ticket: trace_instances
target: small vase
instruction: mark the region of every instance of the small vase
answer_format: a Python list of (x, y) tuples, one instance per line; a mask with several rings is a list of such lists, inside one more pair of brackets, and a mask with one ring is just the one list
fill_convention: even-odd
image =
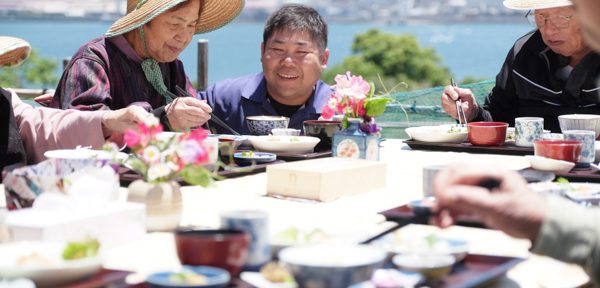
[(348, 118), (348, 127), (340, 132), (336, 132), (333, 137), (332, 153), (334, 157), (339, 157), (372, 160), (379, 161), (379, 137), (375, 135), (371, 135), (367, 134), (360, 129), (360, 124), (362, 123), (362, 119), (358, 118)]
[(128, 185), (128, 201), (144, 204), (146, 205), (146, 225), (147, 231), (172, 231), (179, 226), (182, 215), (182, 201), (180, 187), (178, 183), (172, 181), (159, 183), (155, 184), (146, 182), (142, 180), (137, 180)]

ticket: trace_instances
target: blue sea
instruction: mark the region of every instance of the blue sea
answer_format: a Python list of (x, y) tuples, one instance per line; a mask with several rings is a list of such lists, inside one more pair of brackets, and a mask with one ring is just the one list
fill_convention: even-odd
[[(329, 48), (331, 52), (329, 66), (341, 63), (345, 57), (351, 55), (351, 47), (355, 35), (373, 28), (392, 33), (410, 33), (416, 36), (422, 46), (434, 48), (440, 56), (444, 65), (448, 67), (456, 79), (472, 76), (480, 78), (494, 78), (515, 39), (531, 30), (531, 26), (525, 23), (479, 23), (390, 25), (366, 23), (330, 23), (329, 40)], [(260, 46), (262, 39), (263, 24), (235, 22), (215, 32), (195, 36), (193, 41), (180, 57), (185, 64), (186, 71), (192, 80), (196, 79), (197, 64), (196, 60), (198, 39), (209, 39), (209, 83), (250, 73), (260, 71)], [(71, 56), (82, 44), (104, 33), (112, 23), (105, 22), (18, 21), (0, 21), (0, 35), (15, 36), (28, 40), (41, 56), (53, 58), (60, 64), (63, 58)]]

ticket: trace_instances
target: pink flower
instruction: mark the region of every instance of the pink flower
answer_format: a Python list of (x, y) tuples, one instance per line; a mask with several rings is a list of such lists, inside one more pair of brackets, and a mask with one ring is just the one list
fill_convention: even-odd
[(360, 76), (352, 76), (349, 71), (344, 75), (338, 75), (334, 78), (336, 83), (334, 87), (338, 96), (347, 97), (357, 99), (361, 99), (366, 98), (372, 86)]
[(362, 117), (366, 116), (366, 112), (365, 103), (366, 98), (362, 98), (364, 99), (359, 100), (357, 105), (356, 106), (356, 114), (361, 117)]
[(129, 148), (133, 148), (139, 145), (141, 140), (141, 135), (136, 131), (131, 129), (127, 129), (123, 137), (126, 144)]
[(178, 148), (178, 155), (183, 163), (188, 164), (202, 164), (208, 162), (208, 154), (205, 147), (199, 141), (191, 140), (183, 140), (180, 144)]

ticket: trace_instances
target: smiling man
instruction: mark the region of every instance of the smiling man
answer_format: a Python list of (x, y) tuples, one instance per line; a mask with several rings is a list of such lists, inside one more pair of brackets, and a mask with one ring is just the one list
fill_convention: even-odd
[[(317, 11), (307, 6), (294, 4), (284, 6), (270, 16), (264, 28), (261, 52), (262, 72), (216, 83), (205, 91), (199, 92), (199, 97), (206, 100), (213, 110), (214, 115), (222, 119), (241, 134), (250, 134), (244, 117), (262, 115), (286, 116), (290, 118), (289, 128), (301, 129), (304, 120), (318, 119), (322, 109), (332, 91), (330, 87), (319, 79), (326, 66), (329, 56), (327, 45), (327, 25)], [(217, 133), (228, 133), (228, 131), (219, 126), (213, 125)]]

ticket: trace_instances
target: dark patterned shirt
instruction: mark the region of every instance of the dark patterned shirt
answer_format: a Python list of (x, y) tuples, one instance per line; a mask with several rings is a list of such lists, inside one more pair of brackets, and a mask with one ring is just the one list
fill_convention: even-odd
[[(102, 36), (83, 45), (75, 54), (62, 75), (52, 102), (52, 107), (65, 109), (72, 108), (81, 110), (120, 109), (133, 104), (142, 106), (148, 110), (156, 109), (162, 111), (161, 107), (166, 104), (164, 97), (157, 92), (146, 79), (141, 66), (143, 60), (134, 50), (123, 35), (109, 38)], [(192, 96), (196, 93), (185, 73), (183, 63), (179, 60), (167, 63), (159, 63), (166, 87), (174, 94), (180, 96), (176, 91), (175, 86), (185, 88)]]

